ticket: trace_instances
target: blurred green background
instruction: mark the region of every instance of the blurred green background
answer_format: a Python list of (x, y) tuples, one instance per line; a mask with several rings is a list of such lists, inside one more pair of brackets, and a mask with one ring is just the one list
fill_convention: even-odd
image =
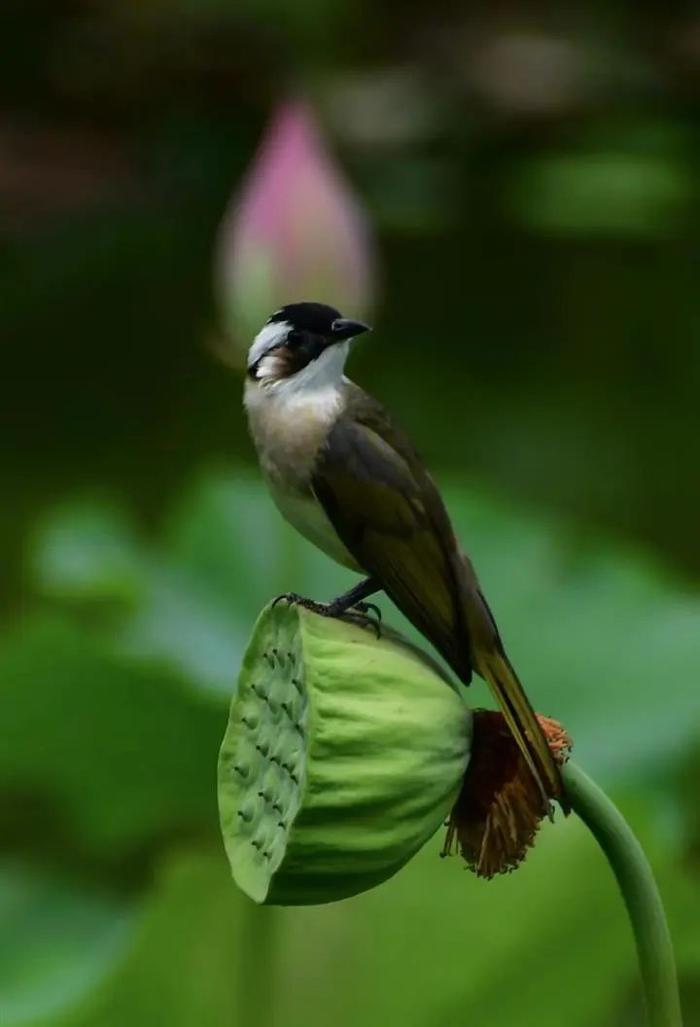
[(666, 902), (677, 949), (687, 1023), (700, 1022), (700, 531), (699, 163), (700, 18), (691, 5), (614, 2), (596, 6), (283, 0), (4, 0), (0, 14), (0, 303), (3, 485), (0, 540), (0, 1021), (9, 1027), (357, 1025), (637, 1027), (641, 1014), (632, 938), (610, 875), (592, 841), (574, 820), (544, 827), (537, 847), (517, 874), (485, 884), (439, 856), (438, 837), (393, 880), (366, 896), (318, 909), (257, 909), (234, 890), (218, 834), (214, 770), (237, 665), (257, 609), (274, 593), (291, 589), (327, 598), (352, 579), (284, 527), (259, 483), (240, 405), (241, 374), (214, 358), (225, 335), (212, 287), (217, 230), (275, 111), (291, 95), (303, 95), (377, 237), (375, 333), (353, 356), (350, 374), (388, 403), (413, 434), (440, 481), (513, 657), (538, 709), (562, 719), (575, 737), (577, 759), (613, 793), (648, 849)]

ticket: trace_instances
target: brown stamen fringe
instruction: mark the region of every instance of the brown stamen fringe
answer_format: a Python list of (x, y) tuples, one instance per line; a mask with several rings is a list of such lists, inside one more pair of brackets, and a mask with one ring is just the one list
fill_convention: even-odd
[[(486, 878), (512, 871), (521, 863), (533, 842), (543, 816), (542, 801), (538, 787), (502, 715), (496, 711), (478, 710), (474, 712), (472, 753), (461, 791), (448, 821), (446, 838), (441, 854), (445, 856), (460, 852), (468, 866), (479, 876)], [(538, 717), (553, 754), (559, 763), (566, 762), (572, 743), (564, 728), (555, 720), (542, 716)]]

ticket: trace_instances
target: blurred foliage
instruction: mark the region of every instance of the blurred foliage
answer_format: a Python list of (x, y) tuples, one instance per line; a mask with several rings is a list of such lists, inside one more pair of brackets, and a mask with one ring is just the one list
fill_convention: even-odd
[(465, 546), (474, 557), (511, 653), (538, 707), (565, 720), (583, 765), (613, 789), (650, 850), (677, 941), (688, 1023), (700, 1018), (698, 637), (700, 364), (696, 255), (700, 226), (700, 19), (688, 4), (525, 5), (299, 2), (5, 0), (0, 11), (0, 333), (4, 342), (0, 413), (2, 435), (0, 744), (0, 1019), (11, 1027), (248, 1024), (437, 1024), (636, 1026), (640, 1018), (632, 943), (618, 897), (591, 841), (573, 821), (547, 828), (524, 868), (488, 885), (437, 859), (437, 840), (388, 885), (356, 900), (317, 910), (259, 911), (243, 901), (228, 878), (214, 807), (216, 754), (239, 655), (256, 611), (273, 593), (295, 588), (323, 598), (351, 580), (282, 526), (255, 478), (200, 469), (251, 458), (235, 378), (211, 358), (219, 348), (211, 281), (212, 241), (274, 108), (294, 90), (312, 103), (331, 149), (370, 211), (384, 268), (375, 335), (354, 353), (351, 374), (386, 401), (417, 438), (431, 466), (453, 482), (448, 495)]
[[(608, 869), (580, 824), (547, 825), (534, 852), (517, 874), (485, 884), (463, 872), (457, 860), (439, 861), (437, 838), (395, 880), (360, 898), (314, 910), (258, 910), (235, 892), (217, 834), (214, 783), (217, 749), (225, 727), (230, 688), (254, 611), (279, 586), (328, 596), (348, 578), (280, 522), (260, 484), (246, 475), (211, 473), (200, 476), (165, 520), (158, 544), (149, 543), (116, 503), (85, 498), (47, 512), (33, 531), (29, 565), (30, 610), (0, 641), (0, 709), (7, 742), (0, 757), (0, 789), (10, 849), (2, 874), (4, 957), (0, 958), (0, 1004), (16, 1025), (214, 1024), (228, 1018), (250, 1023), (428, 1023), (553, 1024), (561, 1022), (562, 996), (576, 991), (566, 1022), (583, 1027), (617, 1022), (622, 1009), (639, 1016), (633, 941)], [(689, 866), (682, 870), (683, 827), (673, 787), (679, 759), (698, 733), (700, 699), (692, 683), (700, 672), (690, 624), (697, 621), (700, 603), (644, 557), (580, 538), (557, 520), (514, 514), (492, 498), (454, 483), (446, 494), (462, 537), (469, 542), (510, 649), (538, 707), (561, 717), (575, 736), (577, 757), (620, 791), (633, 823), (646, 841), (667, 903), (683, 976), (691, 988), (700, 974), (699, 894)], [(481, 683), (468, 694), (477, 705), (487, 697)], [(385, 616), (400, 620), (385, 602)]]
[(134, 916), (131, 900), (87, 879), (74, 879), (54, 868), (44, 870), (4, 859), (0, 865), (0, 911), (2, 926), (2, 943), (0, 947), (0, 1005), (5, 1023), (24, 1023), (40, 1017), (49, 1017), (67, 1007), (72, 1008), (113, 966), (124, 958), (133, 928)]
[[(558, 527), (553, 520), (510, 514), (500, 503), (454, 482), (447, 492), (457, 531), (477, 560), (480, 576), (521, 676), (538, 685), (531, 690), (540, 710), (574, 723), (578, 753), (601, 773), (656, 775), (657, 762), (669, 767), (676, 749), (691, 740), (700, 718), (700, 698), (692, 682), (700, 675), (700, 656), (692, 627), (700, 621), (700, 598), (684, 594), (679, 583), (666, 577), (647, 559)], [(74, 604), (92, 600), (89, 621), (92, 632), (112, 640), (126, 656), (161, 661), (171, 671), (225, 696), (230, 693), (233, 672), (256, 612), (274, 593), (292, 589), (308, 595), (336, 595), (354, 580), (354, 575), (332, 564), (281, 521), (259, 480), (240, 472), (234, 477), (212, 474), (202, 475), (166, 520), (161, 547), (145, 551), (124, 512), (87, 502), (59, 508), (36, 530), (32, 552), (33, 578), (42, 594)], [(128, 587), (132, 598), (116, 619), (110, 600), (123, 601), (127, 568), (137, 568)], [(417, 633), (392, 610), (391, 617), (416, 639)], [(107, 586), (110, 572), (114, 583), (111, 597)], [(642, 681), (643, 701), (637, 700)]]
[[(37, 796), (46, 807), (40, 836), (45, 853), (66, 841), (66, 825), (70, 825), (69, 837), (83, 858), (107, 858), (124, 870), (124, 861), (136, 850), (143, 859), (142, 848), (178, 831), (201, 830), (217, 813), (206, 759), (219, 742), (221, 725), (218, 711), (176, 677), (153, 667), (147, 669), (106, 653), (103, 646), (92, 644), (76, 626), (36, 618), (5, 637), (0, 657), (3, 703), (4, 746), (0, 758), (0, 778), (7, 793)], [(34, 816), (28, 816), (27, 830), (37, 829)], [(62, 814), (52, 822), (52, 810)]]

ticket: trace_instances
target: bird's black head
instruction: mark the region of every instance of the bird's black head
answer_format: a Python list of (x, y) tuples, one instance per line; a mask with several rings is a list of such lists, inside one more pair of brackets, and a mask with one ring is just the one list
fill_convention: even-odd
[(315, 302), (300, 302), (286, 305), (271, 315), (267, 323), (274, 323), (287, 322), (294, 330), (306, 331), (321, 335), (328, 335), (332, 330), (332, 324), (341, 317), (340, 311), (326, 304)]
[[(249, 351), (248, 368), (249, 376), (256, 379), (262, 377), (261, 371), (265, 370), (265, 377), (277, 380), (295, 375), (309, 365), (337, 343), (344, 342), (368, 330), (369, 326), (361, 322), (343, 318), (338, 310), (326, 304), (315, 302), (301, 302), (286, 305), (272, 314), (254, 341)], [(274, 360), (265, 360), (274, 354)]]

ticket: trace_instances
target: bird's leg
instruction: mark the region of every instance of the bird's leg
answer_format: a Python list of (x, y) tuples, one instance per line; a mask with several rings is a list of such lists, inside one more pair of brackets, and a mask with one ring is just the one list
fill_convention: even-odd
[(286, 593), (279, 596), (275, 599), (273, 605), (282, 600), (294, 604), (300, 605), (320, 615), (330, 617), (343, 617), (363, 626), (371, 625), (380, 637), (381, 612), (375, 604), (363, 602), (382, 588), (376, 580), (370, 577), (361, 582), (345, 593), (326, 604), (317, 602), (294, 593)]
[(348, 619), (363, 626), (371, 626), (375, 631), (378, 639), (381, 635), (381, 611), (376, 604), (363, 601), (368, 597), (379, 591), (381, 587), (376, 580), (370, 577), (360, 583), (328, 604), (326, 616), (344, 616)]

